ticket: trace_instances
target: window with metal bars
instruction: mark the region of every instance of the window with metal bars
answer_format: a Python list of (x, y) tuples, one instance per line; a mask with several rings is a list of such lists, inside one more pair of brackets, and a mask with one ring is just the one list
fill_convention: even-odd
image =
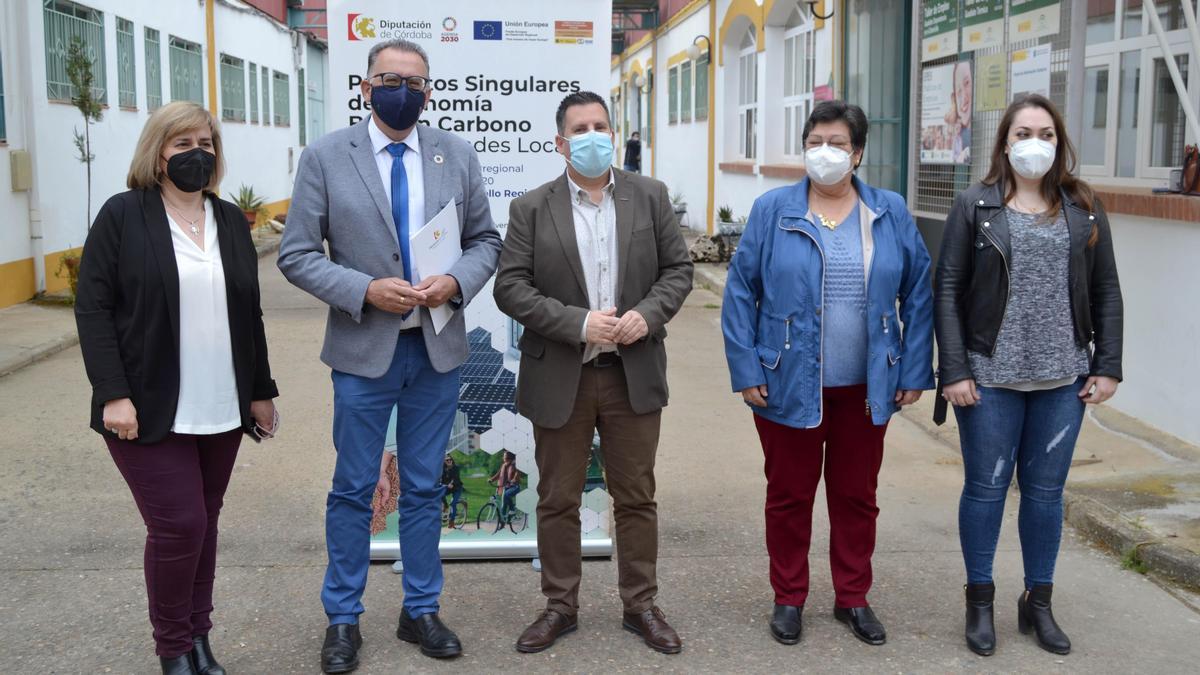
[(93, 92), (96, 99), (103, 104), (107, 103), (103, 13), (89, 7), (65, 0), (43, 0), (44, 40), (47, 95), (51, 101), (69, 102), (75, 93), (67, 74), (68, 47), (77, 38), (82, 42), (86, 55), (92, 60), (93, 82)]
[(273, 75), (273, 93), (274, 123), (278, 126), (290, 126), (290, 100), (289, 75), (274, 70)]
[(258, 67), (252, 62), (248, 62), (248, 82), (249, 122), (256, 125), (259, 121), (258, 78)]
[(262, 108), (262, 125), (271, 125), (270, 84), (270, 77), (269, 70), (265, 65), (261, 67)]
[(200, 45), (171, 35), (168, 44), (170, 75), (170, 92), (172, 100), (189, 100), (200, 104), (204, 103), (203, 92), (202, 50)]
[(220, 54), (221, 115), (223, 120), (244, 122), (246, 118), (245, 87), (245, 69), (243, 60), (226, 54)]
[(118, 69), (118, 103), (120, 107), (136, 109), (137, 103), (136, 87), (134, 26), (132, 21), (116, 16), (117, 59)]
[(151, 112), (162, 106), (162, 87), (160, 34), (158, 30), (147, 27), (144, 31), (145, 68), (147, 92), (147, 107)]
[(297, 81), (299, 128), (299, 144), (304, 147), (307, 143), (306, 94), (305, 75), (305, 69), (299, 68), (297, 74)]

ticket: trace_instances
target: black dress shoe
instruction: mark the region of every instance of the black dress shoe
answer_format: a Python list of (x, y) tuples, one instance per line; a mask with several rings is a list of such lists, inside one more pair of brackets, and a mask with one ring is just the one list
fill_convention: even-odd
[(421, 653), (434, 658), (452, 658), (462, 654), (461, 642), (455, 633), (443, 624), (436, 613), (423, 614), (415, 619), (409, 616), (406, 610), (402, 610), (396, 634), (399, 639), (407, 642), (419, 644)]
[(1036, 585), (1029, 591), (1020, 597), (1018, 603), (1018, 626), (1021, 633), (1026, 634), (1035, 632), (1039, 646), (1046, 650), (1059, 655), (1069, 654), (1071, 650), (1071, 642), (1055, 621), (1051, 608), (1052, 583), (1045, 585)]
[(226, 672), (213, 656), (207, 635), (193, 636), (193, 650), (192, 654), (196, 672), (200, 675), (226, 675)]
[(792, 606), (775, 604), (772, 619), (769, 625), (771, 633), (775, 640), (783, 644), (792, 645), (799, 642), (802, 630), (802, 616), (803, 606)]
[(965, 628), (965, 638), (968, 646), (974, 653), (984, 656), (990, 656), (995, 652), (996, 642), (993, 614), (995, 587), (993, 583), (985, 584), (969, 584), (965, 586), (966, 609)]
[(328, 627), (321, 653), (321, 664), (323, 672), (328, 674), (345, 673), (355, 670), (359, 664), (358, 651), (362, 643), (361, 633), (357, 624), (336, 624)]
[(883, 645), (886, 641), (886, 633), (882, 624), (877, 618), (869, 606), (849, 608), (835, 607), (835, 619), (848, 624), (856, 637), (862, 641), (872, 645)]
[(191, 652), (180, 656), (170, 658), (160, 657), (160, 663), (163, 675), (198, 675), (197, 671), (194, 666)]

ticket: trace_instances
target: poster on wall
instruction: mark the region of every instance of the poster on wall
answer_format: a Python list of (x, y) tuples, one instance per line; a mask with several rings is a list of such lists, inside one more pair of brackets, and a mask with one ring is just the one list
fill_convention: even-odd
[(966, 52), (997, 47), (1004, 45), (1004, 22), (1005, 0), (963, 0), (961, 51)]
[(1008, 54), (1003, 53), (975, 56), (975, 82), (976, 86), (974, 107), (976, 111), (981, 112), (1003, 110), (1007, 105), (1007, 92)]
[(1051, 45), (1042, 45), (1031, 49), (1013, 51), (1011, 55), (1011, 90), (1013, 99), (1022, 94), (1035, 93), (1049, 97), (1051, 74)]
[(928, 0), (922, 4), (922, 33), (921, 62), (937, 59), (956, 53), (958, 49), (958, 0)]
[(924, 68), (922, 74), (920, 162), (928, 164), (970, 164), (971, 152), (973, 104), (974, 92), (972, 62), (967, 59), (956, 63)]
[(1056, 0), (1009, 0), (1009, 42), (1013, 43), (1021, 41), (1059, 33), (1061, 16), (1060, 2)]
[[(469, 0), (442, 0), (436, 3), (398, 2), (394, 0), (332, 0), (328, 7), (330, 92), (327, 108), (331, 129), (355, 124), (370, 115), (370, 104), (359, 91), (370, 49), (379, 42), (400, 37), (420, 45), (429, 56), (432, 96), (419, 122), (455, 134), (475, 145), (493, 216), (503, 237), (511, 200), (564, 172), (566, 163), (555, 150), (555, 112), (563, 96), (581, 90), (602, 92), (608, 89), (611, 42), (611, 0), (494, 0), (485, 4)], [(531, 422), (516, 413), (514, 399), (521, 327), (495, 308), (490, 282), (465, 310), (470, 354), (462, 369), (458, 409), (442, 478), (450, 486), (443, 504), (441, 548), (442, 558), (531, 558), (536, 556), (537, 470)], [(594, 441), (581, 512), (583, 555), (611, 555), (609, 496), (604, 487), (600, 447)], [(395, 559), (400, 557), (394, 495), (377, 509), (371, 546), (372, 559)]]

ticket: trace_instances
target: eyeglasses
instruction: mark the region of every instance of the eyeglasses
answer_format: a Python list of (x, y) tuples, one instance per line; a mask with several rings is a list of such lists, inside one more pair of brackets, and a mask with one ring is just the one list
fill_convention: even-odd
[[(848, 152), (850, 152), (852, 148), (852, 144), (848, 141), (835, 140), (837, 141), (829, 141), (828, 144), (832, 147)], [(810, 138), (805, 145), (806, 150), (811, 150), (819, 148), (827, 142), (826, 140)]]
[(374, 75), (368, 81), (372, 81), (378, 78), (381, 86), (391, 89), (395, 89), (404, 86), (415, 92), (423, 92), (429, 87), (430, 79), (422, 76), (410, 75), (407, 76), (396, 73), (387, 72)]

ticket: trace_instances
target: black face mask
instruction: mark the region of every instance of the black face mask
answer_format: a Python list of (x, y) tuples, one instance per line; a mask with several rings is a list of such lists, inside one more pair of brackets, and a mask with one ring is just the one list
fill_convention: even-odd
[(184, 192), (191, 193), (199, 191), (208, 185), (215, 169), (216, 158), (214, 154), (200, 147), (196, 148), (174, 155), (168, 159), (166, 173), (175, 186)]

